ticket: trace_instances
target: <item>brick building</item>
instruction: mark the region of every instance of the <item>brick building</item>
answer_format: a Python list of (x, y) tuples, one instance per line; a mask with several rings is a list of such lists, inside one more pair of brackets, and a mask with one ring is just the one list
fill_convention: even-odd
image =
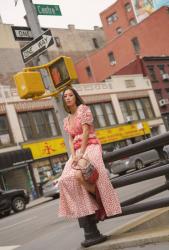
[[(117, 2), (101, 13), (101, 18), (107, 39), (106, 45), (94, 52), (91, 52), (89, 56), (77, 62), (76, 67), (79, 79), (79, 82), (94, 82), (103, 81), (124, 67), (130, 62), (135, 60), (138, 54), (143, 57), (148, 56), (156, 56), (169, 55), (169, 28), (169, 7), (162, 7), (156, 11), (151, 14), (150, 16), (139, 23), (134, 22), (130, 25), (130, 21), (134, 16), (132, 8), (128, 15), (127, 8), (125, 8), (127, 1), (121, 1), (123, 0)], [(119, 18), (115, 18), (113, 22), (111, 23), (108, 22), (108, 17), (115, 12), (115, 10)], [(116, 32), (117, 27), (121, 27), (121, 32)], [(123, 15), (125, 11), (126, 15)], [(123, 7), (123, 11), (121, 10)]]
[(137, 57), (137, 59), (131, 62), (123, 68), (115, 73), (115, 75), (125, 75), (138, 74), (142, 74), (150, 79), (153, 88), (160, 108), (161, 113), (165, 123), (167, 130), (169, 130), (169, 56), (153, 56), (149, 57), (142, 57), (144, 58)]

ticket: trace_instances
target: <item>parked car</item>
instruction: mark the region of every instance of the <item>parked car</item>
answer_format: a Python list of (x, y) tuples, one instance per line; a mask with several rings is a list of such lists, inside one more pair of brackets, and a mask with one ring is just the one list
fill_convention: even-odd
[[(148, 151), (134, 155), (124, 159), (119, 160), (109, 163), (109, 171), (114, 174), (118, 174), (121, 175), (125, 174), (128, 170), (134, 169), (137, 170), (142, 169), (142, 168), (147, 166), (160, 160), (159, 156), (156, 150), (150, 150)], [(168, 156), (166, 148), (164, 148), (165, 156), (167, 159), (168, 157)], [(168, 148), (168, 153), (169, 151), (169, 146)]]
[(53, 197), (54, 199), (59, 197), (59, 189), (58, 184), (59, 178), (61, 174), (60, 172), (59, 174), (58, 174), (55, 176), (51, 177), (51, 179), (46, 183), (42, 186), (43, 196), (46, 197)]
[(3, 191), (5, 190), (0, 189), (0, 217), (9, 215), (12, 210), (16, 213), (25, 210), (26, 206), (29, 202), (29, 195), (27, 191), (23, 189), (14, 189), (7, 191)]

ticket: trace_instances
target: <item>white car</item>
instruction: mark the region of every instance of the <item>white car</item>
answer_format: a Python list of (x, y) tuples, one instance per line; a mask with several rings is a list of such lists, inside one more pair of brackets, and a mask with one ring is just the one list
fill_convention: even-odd
[(58, 175), (55, 177), (54, 177), (45, 184), (42, 186), (43, 194), (44, 197), (53, 197), (54, 199), (59, 197), (59, 189), (58, 185), (59, 177)]

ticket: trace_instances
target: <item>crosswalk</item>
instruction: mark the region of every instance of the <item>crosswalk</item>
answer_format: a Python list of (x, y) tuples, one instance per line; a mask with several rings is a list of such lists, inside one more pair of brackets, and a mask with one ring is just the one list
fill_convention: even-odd
[(13, 250), (19, 247), (20, 247), (20, 245), (16, 245), (14, 246), (0, 246), (0, 250)]

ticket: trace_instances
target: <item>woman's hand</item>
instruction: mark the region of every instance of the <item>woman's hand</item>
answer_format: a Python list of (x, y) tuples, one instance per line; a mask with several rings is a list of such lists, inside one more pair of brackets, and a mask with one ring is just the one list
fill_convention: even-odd
[(72, 160), (73, 164), (75, 164), (82, 158), (83, 154), (82, 153), (78, 153), (80, 154), (74, 155), (72, 156)]

